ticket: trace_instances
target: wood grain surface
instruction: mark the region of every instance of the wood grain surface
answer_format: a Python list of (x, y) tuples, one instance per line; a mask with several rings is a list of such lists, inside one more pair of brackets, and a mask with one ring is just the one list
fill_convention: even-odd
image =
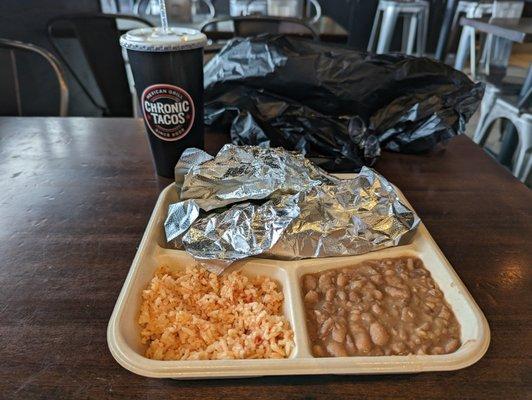
[[(466, 369), (453, 372), (379, 376), (309, 376), (197, 381), (158, 380), (136, 376), (119, 366), (108, 351), (106, 340), (107, 323), (159, 192), (169, 182), (155, 178), (141, 119), (46, 118), (0, 118), (0, 399), (228, 399), (237, 398), (266, 399), (401, 399), (422, 398), (445, 399), (531, 399), (532, 309), (531, 305), (532, 273), (532, 193), (494, 162), (465, 136), (454, 138), (444, 151), (418, 156), (385, 153), (375, 167), (403, 191), (485, 314), (490, 324), (492, 339), (488, 352), (478, 363)], [(209, 151), (214, 151), (225, 141), (224, 137), (209, 135), (206, 141)]]

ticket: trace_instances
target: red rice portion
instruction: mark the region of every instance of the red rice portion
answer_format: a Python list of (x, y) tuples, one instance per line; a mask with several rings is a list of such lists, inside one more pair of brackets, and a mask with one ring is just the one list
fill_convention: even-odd
[(183, 271), (176, 272), (165, 266), (160, 266), (142, 296), (143, 300), (138, 321), (142, 328), (141, 339), (143, 344), (147, 344), (146, 357), (159, 360), (253, 359), (262, 358), (287, 358), (294, 347), (293, 332), (289, 323), (282, 313), (283, 293), (276, 282), (266, 277), (248, 277), (239, 272), (234, 272), (220, 276), (215, 275), (200, 267), (190, 267)]

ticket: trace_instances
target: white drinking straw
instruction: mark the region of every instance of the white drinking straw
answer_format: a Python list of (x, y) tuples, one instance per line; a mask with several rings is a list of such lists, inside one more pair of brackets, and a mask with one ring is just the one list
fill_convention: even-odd
[(161, 24), (164, 34), (168, 32), (168, 23), (166, 9), (165, 0), (159, 0)]

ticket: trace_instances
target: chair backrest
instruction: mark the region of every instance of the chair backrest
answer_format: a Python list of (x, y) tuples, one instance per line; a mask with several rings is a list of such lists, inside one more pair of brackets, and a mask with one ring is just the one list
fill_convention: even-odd
[[(198, 17), (204, 18), (204, 20), (215, 18), (216, 11), (214, 6), (212, 0), (179, 0), (181, 1), (167, 2), (166, 5), (166, 9), (168, 17), (172, 22), (183, 23), (190, 23), (197, 21)], [(133, 13), (140, 16), (147, 15), (160, 15), (160, 7), (157, 0), (135, 0), (132, 9)]]
[(247, 37), (254, 36), (265, 33), (276, 34), (283, 34), (291, 36), (310, 36), (315, 40), (319, 40), (319, 36), (313, 28), (301, 19), (284, 17), (276, 17), (257, 15), (245, 16), (221, 18), (211, 20), (202, 26), (201, 31), (209, 37), (209, 28), (215, 26), (220, 23), (228, 22), (232, 22), (234, 27), (234, 36), (241, 37)]
[[(229, 11), (231, 16), (244, 16), (256, 14), (271, 16), (286, 17), (291, 17), (303, 19), (308, 19), (313, 23), (317, 21), (322, 15), (322, 9), (318, 0), (230, 0), (230, 9)], [(312, 9), (315, 10), (312, 17)]]
[(58, 111), (58, 116), (66, 116), (68, 111), (68, 100), (69, 92), (62, 67), (60, 63), (53, 54), (42, 48), (32, 44), (6, 39), (0, 39), (0, 115), (6, 116), (23, 115), (20, 91), (20, 85), (17, 67), (16, 56), (17, 52), (27, 52), (35, 54), (39, 56), (47, 62), (53, 70), (57, 79), (60, 95), (60, 101)]
[(520, 18), (523, 12), (524, 6), (524, 0), (518, 1), (501, 1), (495, 0), (493, 4), (492, 14), (492, 18)]
[(158, 3), (154, 3), (153, 0), (135, 0), (133, 6), (133, 13), (137, 15), (155, 15), (159, 13), (159, 8)]
[[(49, 39), (56, 52), (83, 91), (94, 105), (101, 110), (104, 116), (133, 116), (133, 103), (129, 84), (126, 73), (126, 68), (122, 50), (119, 44), (119, 38), (122, 33), (117, 26), (117, 22), (130, 22), (130, 28), (141, 26), (153, 26), (150, 22), (138, 17), (126, 15), (112, 14), (74, 14), (56, 17), (49, 21), (47, 25)], [(106, 105), (99, 104), (72, 64), (67, 58), (58, 43), (58, 38), (74, 38), (78, 40), (98, 88)]]

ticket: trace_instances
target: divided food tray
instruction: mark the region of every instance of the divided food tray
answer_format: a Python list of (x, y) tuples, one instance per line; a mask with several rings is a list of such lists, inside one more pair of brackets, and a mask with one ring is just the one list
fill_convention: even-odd
[[(284, 313), (294, 331), (295, 348), (288, 359), (210, 360), (162, 361), (149, 359), (144, 356), (146, 346), (141, 343), (138, 319), (142, 292), (147, 286), (158, 266), (167, 265), (172, 268), (182, 269), (195, 262), (186, 252), (169, 248), (165, 239), (163, 227), (168, 205), (179, 199), (174, 183), (163, 190), (160, 195), (117, 301), (108, 326), (107, 339), (110, 351), (119, 364), (137, 374), (150, 377), (184, 379), (245, 377), (275, 375), (318, 374), (372, 374), (454, 370), (467, 367), (480, 359), (488, 349), (490, 338), (489, 327), (483, 314), (462, 282), (421, 222), (415, 233), (404, 245), (356, 256), (286, 261), (256, 258), (251, 258), (235, 263), (229, 270), (242, 270), (244, 274), (269, 276), (279, 282), (284, 294)], [(410, 256), (420, 258), (444, 294), (446, 300), (450, 304), (461, 327), (461, 346), (456, 352), (442, 355), (378, 356), (363, 356), (317, 358), (312, 356), (310, 342), (308, 338), (300, 280), (302, 275), (330, 269), (352, 266), (366, 260)], [(398, 191), (403, 203), (408, 204), (402, 193)], [(338, 175), (347, 178), (353, 175)]]

